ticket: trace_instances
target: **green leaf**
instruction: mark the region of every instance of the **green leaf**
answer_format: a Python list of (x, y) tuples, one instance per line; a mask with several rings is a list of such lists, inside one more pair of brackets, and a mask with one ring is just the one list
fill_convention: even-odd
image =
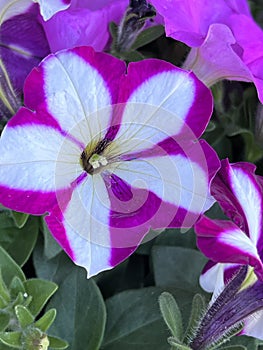
[(131, 48), (131, 50), (136, 50), (141, 47), (146, 45), (160, 37), (160, 36), (164, 34), (164, 28), (162, 25), (158, 25), (146, 29), (141, 32), (136, 39)]
[(191, 350), (191, 348), (190, 348), (184, 344), (181, 344), (177, 341), (178, 340), (172, 337), (170, 337), (168, 338), (168, 342), (172, 347), (172, 349), (177, 350)]
[[(163, 321), (158, 305), (158, 297), (165, 290), (155, 287), (149, 287), (136, 290), (128, 290), (113, 296), (106, 301), (107, 311), (107, 321), (104, 340), (102, 348), (104, 350), (138, 350), (136, 349), (151, 350), (155, 349), (162, 350), (167, 350), (167, 338), (169, 334), (167, 327)], [(193, 297), (192, 293), (187, 291), (175, 289), (168, 289), (176, 299), (181, 309), (183, 317), (188, 318), (190, 313), (191, 302)]]
[(229, 345), (231, 346), (221, 347), (220, 350), (246, 350), (246, 347), (241, 345)]
[(61, 252), (62, 250), (61, 246), (57, 243), (51, 234), (46, 224), (43, 219), (42, 224), (43, 229), (42, 229), (44, 237), (44, 253), (48, 260), (53, 258)]
[(29, 308), (30, 312), (35, 316), (39, 315), (38, 314), (42, 309), (46, 303), (51, 297), (54, 294), (58, 287), (55, 283), (48, 281), (40, 279), (30, 279), (26, 281), (25, 280), (24, 284), (26, 291), (29, 296), (32, 296), (32, 302), (30, 303)]
[(160, 295), (159, 300), (159, 306), (164, 320), (166, 324), (170, 330), (173, 336), (174, 337), (180, 340), (182, 339), (183, 333), (183, 329), (182, 318), (180, 310), (174, 298), (171, 294), (167, 292), (164, 292)]
[(0, 332), (6, 331), (5, 330), (7, 327), (9, 323), (10, 319), (10, 315), (5, 312), (1, 312), (0, 310)]
[(29, 217), (29, 214), (13, 211), (12, 212), (12, 216), (15, 223), (18, 228), (23, 228), (26, 223)]
[(20, 277), (15, 276), (12, 280), (10, 285), (9, 288), (11, 296), (13, 299), (16, 298), (19, 292), (24, 293), (25, 293), (25, 289), (23, 283), (19, 278)]
[(20, 325), (23, 329), (30, 325), (34, 322), (34, 317), (27, 308), (21, 305), (17, 305), (15, 308), (15, 313), (18, 320), (20, 324)]
[(146, 58), (140, 52), (136, 51), (130, 51), (128, 52), (122, 52), (118, 55), (117, 53), (116, 57), (118, 57), (126, 61), (131, 62), (135, 62), (140, 61)]
[(3, 279), (2, 273), (0, 269), (0, 295), (3, 302), (4, 300), (4, 303), (9, 303), (10, 301), (10, 295), (6, 285)]
[(26, 224), (20, 229), (15, 226), (12, 216), (11, 212), (5, 211), (0, 213), (0, 244), (11, 256), (20, 266), (23, 266), (28, 259), (31, 254), (36, 242), (37, 237), (39, 228), (39, 222), (38, 218), (34, 217), (30, 217)]
[(54, 321), (56, 316), (56, 309), (51, 309), (47, 311), (39, 320), (35, 322), (35, 327), (39, 328), (41, 331), (46, 332), (50, 327)]
[(205, 300), (203, 296), (199, 294), (196, 294), (193, 299), (191, 313), (188, 324), (187, 329), (186, 329), (183, 341), (186, 342), (193, 334), (197, 325), (201, 318), (205, 309), (206, 309), (206, 305)]
[(155, 281), (157, 286), (174, 286), (186, 289), (190, 289), (194, 292), (203, 292), (199, 286), (199, 277), (207, 259), (199, 252), (195, 250), (187, 248), (179, 247), (154, 246), (152, 250), (152, 256)]
[[(50, 344), (50, 348), (55, 349), (64, 349), (68, 348), (68, 343), (65, 341), (59, 338), (51, 336), (48, 336), (48, 337)], [(87, 349), (86, 347), (85, 349)]]
[(100, 291), (95, 282), (91, 279), (87, 280), (85, 269), (73, 266), (67, 277), (63, 279), (58, 291), (49, 303), (49, 307), (54, 307), (57, 311), (57, 316), (55, 321), (50, 329), (50, 333), (65, 339), (69, 342), (71, 350), (78, 350), (83, 348), (83, 344), (85, 344), (85, 349), (89, 349), (94, 350), (99, 349), (102, 341), (106, 320), (106, 311), (104, 302)]
[(5, 333), (0, 333), (0, 341), (2, 341), (2, 343), (10, 347), (17, 349), (22, 349), (21, 338), (22, 333), (20, 332), (3, 332)]
[[(24, 274), (21, 269), (17, 264), (4, 249), (0, 246), (0, 263), (2, 275), (6, 285), (10, 285), (11, 281), (16, 275), (21, 281), (25, 281), (25, 277)], [(18, 248), (21, 249), (21, 248), (22, 247)]]
[(166, 229), (166, 230), (156, 237), (155, 242), (154, 240), (154, 245), (169, 246), (178, 246), (187, 248), (196, 249), (196, 236), (194, 230), (192, 229), (187, 230), (187, 232), (184, 232), (180, 229)]

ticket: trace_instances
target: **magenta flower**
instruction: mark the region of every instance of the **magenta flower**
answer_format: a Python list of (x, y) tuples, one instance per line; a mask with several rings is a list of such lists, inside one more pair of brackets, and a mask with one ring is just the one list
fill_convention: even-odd
[(151, 228), (156, 229), (167, 227), (191, 227), (202, 212), (208, 209), (214, 201), (209, 192), (210, 181), (219, 167), (218, 157), (206, 142), (197, 140), (207, 125), (212, 111), (212, 99), (209, 90), (191, 73), (181, 70), (166, 62), (152, 59), (130, 64), (127, 73), (125, 63), (105, 53), (95, 53), (91, 48), (81, 47), (48, 56), (29, 76), (25, 85), (25, 106), (9, 122), (3, 132), (0, 142), (1, 159), (0, 176), (0, 202), (11, 209), (37, 215), (48, 213), (45, 219), (51, 232), (75, 263), (86, 268), (90, 276), (116, 265), (131, 254)]
[(109, 27), (109, 23), (112, 21), (119, 23), (124, 14), (126, 9), (129, 4), (129, 0), (104, 0), (99, 1), (77, 0), (72, 0), (69, 8), (63, 11), (58, 12), (49, 20), (42, 23), (46, 33), (52, 53), (62, 49), (72, 48), (77, 46), (86, 45), (92, 46), (95, 50), (100, 51), (104, 50), (110, 38)]
[(256, 87), (260, 101), (263, 102), (263, 30), (255, 23), (250, 14), (248, 4), (246, 0), (230, 0), (232, 1), (221, 0), (214, 2), (203, 0), (193, 2), (189, 0), (185, 1), (180, 0), (168, 1), (151, 0), (151, 2), (164, 18), (165, 24), (166, 34), (177, 40), (182, 41), (192, 48), (184, 65), (185, 69), (193, 70), (195, 73), (206, 85), (210, 86), (222, 79), (237, 80), (249, 82), (253, 82)]
[(1, 56), (0, 61), (0, 83), (1, 87), (0, 94), (0, 117), (7, 119), (16, 112), (21, 102), (23, 85), (26, 77), (33, 67), (34, 67), (50, 52), (44, 31), (38, 19), (39, 14), (38, 5), (34, 4), (31, 0), (25, 1), (18, 1), (12, 2), (5, 0), (1, 2), (0, 17)]
[[(241, 265), (247, 265), (251, 266), (247, 283), (252, 284), (259, 279), (259, 286), (263, 287), (263, 264), (262, 260), (263, 256), (262, 205), (263, 207), (263, 178), (254, 174), (255, 170), (255, 166), (248, 163), (243, 163), (229, 164), (227, 160), (223, 160), (221, 169), (217, 174), (212, 184), (211, 189), (212, 193), (220, 205), (224, 212), (231, 220), (213, 220), (204, 216), (196, 223), (195, 228), (197, 235), (197, 244), (201, 251), (211, 260), (207, 265), (200, 279), (202, 287), (208, 291), (215, 291), (215, 295), (233, 275)], [(262, 339), (262, 331), (263, 311), (256, 317), (246, 319), (243, 334), (250, 335)]]

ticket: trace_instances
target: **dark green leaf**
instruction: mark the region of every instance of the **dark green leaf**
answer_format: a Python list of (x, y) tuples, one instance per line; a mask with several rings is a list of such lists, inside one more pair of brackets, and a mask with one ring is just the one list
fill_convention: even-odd
[(199, 277), (202, 269), (204, 265), (207, 260), (201, 253), (195, 250), (187, 248), (179, 247), (154, 246), (152, 250), (152, 254), (154, 273), (155, 281), (157, 286), (174, 286), (185, 289), (189, 289), (190, 288), (193, 292), (197, 292), (201, 290), (199, 286)]
[(220, 350), (246, 350), (246, 347), (241, 345), (231, 345), (233, 346), (229, 345), (231, 346), (221, 347)]
[[(102, 349), (105, 350), (138, 350), (136, 349), (151, 350), (155, 349), (162, 350), (168, 350), (167, 339), (169, 333), (161, 315), (158, 305), (158, 297), (165, 290), (155, 287), (150, 287), (137, 290), (129, 290), (115, 295), (106, 301), (107, 311), (107, 321), (104, 339)], [(180, 290), (169, 290), (175, 297), (181, 310), (183, 317), (189, 318), (191, 302), (193, 294), (189, 292)]]
[(135, 62), (140, 61), (146, 58), (139, 52), (137, 51), (130, 51), (128, 52), (122, 52), (119, 57), (124, 60), (130, 62)]
[(99, 289), (92, 279), (88, 280), (87, 279), (85, 270), (78, 267), (74, 267), (65, 279), (61, 283), (58, 291), (49, 303), (49, 307), (54, 307), (57, 311), (57, 317), (49, 332), (66, 340), (70, 343), (70, 350), (77, 350), (82, 349), (85, 343), (85, 350), (94, 350), (99, 349), (103, 337), (106, 319), (106, 312), (104, 302)]
[(0, 312), (0, 332), (1, 332), (5, 331), (9, 323), (10, 319), (10, 315), (5, 312), (1, 311)]
[(29, 217), (29, 214), (13, 211), (12, 212), (12, 216), (15, 223), (18, 228), (22, 228), (26, 223)]
[(196, 247), (196, 237), (193, 229), (190, 229), (186, 231), (188, 232), (183, 232), (183, 230), (179, 229), (166, 229), (166, 230), (162, 232), (158, 235), (157, 236), (154, 242), (154, 245), (169, 246), (178, 246), (182, 247), (195, 249)]
[(3, 279), (3, 277), (0, 269), (0, 294), (1, 298), (5, 303), (9, 303), (10, 301), (10, 295), (6, 285)]
[(35, 316), (40, 312), (46, 303), (55, 292), (57, 290), (58, 286), (54, 283), (49, 281), (38, 279), (30, 279), (26, 281), (25, 280), (24, 284), (26, 291), (29, 296), (32, 296), (32, 300), (29, 306), (29, 309), (31, 313)]
[(131, 50), (136, 50), (141, 47), (144, 46), (160, 37), (160, 36), (164, 34), (164, 28), (162, 25), (158, 25), (146, 29), (141, 32), (133, 44), (131, 48)]
[(10, 285), (11, 281), (16, 275), (20, 280), (25, 281), (25, 277), (24, 274), (21, 269), (17, 264), (0, 245), (0, 263), (2, 275), (6, 285)]
[(21, 267), (28, 259), (35, 245), (38, 233), (39, 227), (38, 218), (34, 217), (30, 217), (26, 224), (20, 229), (15, 226), (11, 213), (6, 211), (0, 213), (0, 244), (12, 257)]
[(174, 298), (171, 294), (167, 292), (164, 292), (160, 295), (159, 300), (159, 305), (163, 318), (171, 333), (175, 338), (181, 340), (183, 335), (183, 329), (182, 318), (180, 310)]
[(44, 253), (47, 258), (47, 259), (51, 259), (61, 252), (62, 251), (62, 247), (57, 243), (51, 234), (45, 222), (43, 220), (43, 225), (44, 245)]
[(21, 305), (17, 305), (15, 308), (15, 313), (20, 325), (23, 329), (25, 328), (34, 322), (34, 317), (27, 308)]

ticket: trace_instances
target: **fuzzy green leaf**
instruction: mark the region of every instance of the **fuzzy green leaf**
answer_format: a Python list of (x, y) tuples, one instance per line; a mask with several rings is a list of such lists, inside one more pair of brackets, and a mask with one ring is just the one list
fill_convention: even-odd
[(18, 320), (20, 324), (20, 325), (23, 329), (25, 328), (34, 322), (34, 317), (27, 308), (21, 305), (17, 305), (15, 308), (15, 313)]
[(39, 320), (35, 322), (35, 327), (39, 328), (41, 331), (46, 332), (50, 326), (51, 326), (55, 319), (56, 315), (56, 309), (51, 309), (47, 311)]
[(173, 350), (191, 350), (191, 348), (190, 348), (184, 344), (181, 344), (177, 339), (173, 337), (169, 337), (168, 339), (168, 343), (171, 345)]
[(59, 338), (51, 336), (48, 336), (48, 337), (50, 344), (49, 344), (52, 349), (63, 349), (61, 350), (68, 348), (68, 343), (65, 341)]
[(160, 295), (159, 300), (159, 305), (163, 318), (169, 329), (174, 337), (180, 340), (182, 339), (183, 333), (183, 329), (182, 318), (180, 310), (174, 298), (171, 294), (167, 292), (164, 292)]
[(185, 341), (191, 337), (196, 327), (202, 316), (202, 314), (206, 307), (206, 305), (204, 297), (199, 294), (196, 294), (193, 299), (191, 313), (186, 331), (185, 330), (184, 341)]
[(29, 309), (31, 313), (35, 316), (39, 315), (38, 314), (42, 309), (46, 303), (51, 297), (54, 294), (58, 287), (54, 282), (52, 282), (35, 278), (37, 279), (30, 279), (24, 282), (24, 284), (26, 291), (29, 296), (32, 296), (32, 301), (29, 306)]
[(4, 344), (10, 347), (17, 349), (22, 349), (21, 338), (22, 333), (20, 332), (3, 332), (5, 333), (0, 333), (0, 341)]
[(17, 296), (19, 292), (24, 293), (25, 293), (25, 289), (23, 283), (20, 279), (19, 277), (15, 276), (12, 280), (10, 285), (9, 288), (11, 296), (13, 299)]

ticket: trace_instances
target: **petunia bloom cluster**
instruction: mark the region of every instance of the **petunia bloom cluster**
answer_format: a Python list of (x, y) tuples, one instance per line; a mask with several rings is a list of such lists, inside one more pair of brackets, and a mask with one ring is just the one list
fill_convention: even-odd
[(96, 53), (89, 47), (81, 47), (48, 56), (28, 77), (25, 84), (25, 106), (10, 120), (2, 134), (0, 148), (2, 156), (0, 166), (0, 202), (11, 209), (37, 215), (47, 214), (45, 219), (51, 232), (76, 264), (84, 266), (90, 276), (116, 265), (132, 253), (150, 229), (158, 229), (168, 227), (191, 227), (201, 214), (215, 202), (209, 191), (210, 181), (219, 167), (218, 158), (212, 148), (204, 141), (197, 141), (208, 123), (212, 109), (212, 100), (210, 92), (193, 74), (179, 69), (166, 62), (152, 59), (130, 64), (127, 73), (124, 62), (104, 53)]

